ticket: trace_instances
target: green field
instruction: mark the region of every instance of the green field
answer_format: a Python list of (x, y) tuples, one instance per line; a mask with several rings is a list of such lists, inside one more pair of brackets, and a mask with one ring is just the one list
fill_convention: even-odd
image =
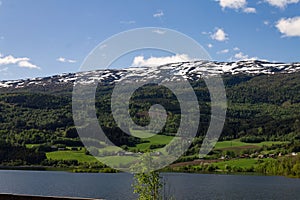
[(236, 140), (227, 141), (223, 141), (217, 142), (217, 143), (214, 148), (217, 149), (229, 149), (227, 148), (239, 149), (236, 147), (241, 147), (239, 148), (246, 147), (253, 148), (257, 147), (258, 148), (263, 146), (266, 145), (266, 146), (270, 146), (274, 144), (280, 144), (285, 143), (287, 142), (273, 141), (267, 141), (259, 143), (248, 143), (242, 142), (238, 139), (234, 139)]
[(110, 152), (116, 152), (120, 151), (120, 147), (114, 146), (107, 146), (102, 148), (101, 149), (100, 147), (99, 152), (105, 152), (103, 151)]
[[(56, 152), (51, 152), (46, 154), (48, 159), (57, 160), (77, 160), (80, 162), (86, 162), (88, 163), (95, 162), (99, 161), (97, 159), (90, 155), (86, 155), (82, 152), (68, 151), (54, 151)], [(100, 160), (103, 159), (103, 161), (102, 163), (106, 164), (106, 163), (114, 167), (123, 167), (120, 165), (125, 165), (133, 162), (137, 158), (130, 156), (105, 156), (107, 157), (100, 158)]]
[(141, 130), (132, 130), (131, 128), (130, 132), (132, 136), (140, 138), (149, 138), (155, 136), (155, 134), (153, 134), (147, 131)]
[(109, 166), (117, 167), (121, 167), (122, 168), (121, 164), (122, 165), (126, 165), (135, 161), (138, 158), (131, 156), (107, 156), (103, 158), (101, 159), (103, 159), (103, 163), (105, 163), (109, 164)]
[[(86, 155), (83, 150), (79, 151), (73, 151), (67, 150), (65, 151), (60, 151), (50, 152), (46, 154), (46, 155), (48, 159), (59, 160), (77, 160), (80, 162), (93, 162), (97, 161), (97, 159), (90, 155)], [(160, 144), (164, 145), (169, 143), (173, 138), (172, 136), (158, 135), (154, 135), (153, 137), (145, 138), (141, 139), (144, 143), (139, 144), (135, 147), (129, 147), (130, 150), (138, 150), (143, 151), (149, 149), (151, 144)], [(135, 158), (128, 156), (105, 156), (104, 161), (104, 163), (110, 163), (115, 166), (119, 167), (121, 163), (126, 165), (127, 164), (132, 162)], [(109, 146), (98, 150), (100, 153), (103, 152), (116, 152), (120, 150), (119, 147), (118, 147)], [(28, 145), (28, 148), (31, 148), (36, 145), (34, 145), (33, 143), (32, 145)], [(139, 134), (144, 134), (144, 136), (148, 135), (146, 134), (148, 133), (139, 132)]]
[(240, 142), (240, 140), (238, 139), (234, 139), (236, 140), (227, 141), (223, 141), (217, 142), (216, 146), (215, 144), (215, 149), (229, 148), (232, 147), (239, 147), (248, 145), (252, 145), (248, 143)]
[(289, 142), (275, 141), (265, 141), (263, 142), (255, 144), (258, 146), (263, 146), (264, 145), (269, 146), (277, 144), (282, 144), (287, 143)]
[[(270, 146), (274, 144), (281, 144), (286, 142), (277, 142), (269, 141), (258, 143), (246, 143), (242, 142), (238, 139), (228, 141), (221, 141), (216, 143), (215, 149), (223, 151), (230, 150), (237, 152), (240, 152), (241, 150), (248, 149), (259, 148), (263, 146), (263, 145)], [(47, 153), (46, 155), (48, 159), (57, 160), (77, 160), (80, 162), (87, 162), (89, 163), (98, 161), (97, 159), (90, 155), (86, 155), (84, 150), (76, 151), (67, 150), (65, 151), (58, 151)], [(173, 138), (173, 136), (155, 135), (156, 136), (140, 139), (145, 143), (141, 143), (134, 147), (129, 147), (129, 150), (141, 151), (145, 151), (151, 148), (149, 147), (154, 144), (159, 145), (165, 145), (169, 143)], [(253, 167), (257, 164), (257, 160), (253, 159), (233, 159), (231, 160), (222, 161), (214, 164), (216, 166), (221, 170), (225, 170), (226, 166), (242, 168), (249, 168)], [(123, 167), (133, 162), (137, 158), (129, 156), (118, 156), (114, 154), (99, 158), (105, 163), (109, 163), (112, 167)], [(98, 150), (101, 152), (116, 152), (120, 150), (118, 147), (113, 147), (109, 146)], [(37, 146), (34, 144), (30, 144), (26, 147), (31, 148)], [(144, 134), (141, 131), (140, 134)], [(193, 157), (194, 155), (190, 156)]]
[(225, 170), (225, 166), (235, 167), (246, 168), (254, 167), (257, 163), (257, 160), (253, 159), (235, 159), (231, 160), (220, 162), (215, 163), (214, 165), (219, 167), (219, 169), (224, 170)]
[(173, 136), (157, 135), (155, 135), (155, 136), (147, 138), (144, 138), (141, 140), (145, 143), (138, 144), (134, 147), (130, 148), (131, 149), (138, 149), (143, 151), (149, 149), (151, 145), (165, 145), (169, 143), (173, 138)]
[(40, 146), (40, 144), (26, 144), (26, 148), (31, 148)]
[(78, 160), (80, 162), (96, 162), (97, 160), (97, 159), (90, 155), (86, 155), (83, 151), (72, 151), (66, 150), (68, 151), (58, 151), (46, 153), (46, 155), (48, 159), (57, 160)]

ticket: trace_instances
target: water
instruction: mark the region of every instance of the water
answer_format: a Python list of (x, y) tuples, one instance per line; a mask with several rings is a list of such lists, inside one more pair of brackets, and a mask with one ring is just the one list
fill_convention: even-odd
[[(114, 174), (82, 174), (63, 172), (37, 171), (22, 171), (2, 170), (0, 173), (0, 193), (8, 193), (55, 196), (65, 196), (84, 197), (127, 200), (135, 199), (136, 197), (132, 192), (131, 183), (132, 185), (132, 175), (124, 173)], [(252, 176), (230, 175), (189, 174), (173, 173), (164, 173), (163, 176), (167, 184), (166, 194), (170, 194), (179, 199), (195, 200), (200, 199), (264, 199), (300, 199), (300, 179), (292, 179), (283, 177), (267, 176)]]

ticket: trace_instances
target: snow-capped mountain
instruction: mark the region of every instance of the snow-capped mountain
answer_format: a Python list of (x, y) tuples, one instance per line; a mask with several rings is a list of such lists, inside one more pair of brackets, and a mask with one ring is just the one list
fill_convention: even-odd
[(274, 63), (256, 60), (247, 60), (249, 61), (227, 62), (197, 61), (177, 63), (170, 64), (154, 67), (132, 67), (124, 69), (111, 69), (92, 71), (73, 73), (52, 76), (50, 77), (38, 78), (22, 80), (6, 81), (0, 81), (0, 88), (24, 88), (32, 86), (41, 86), (43, 87), (49, 85), (67, 85), (72, 84), (76, 81), (88, 84), (97, 82), (108, 83), (112, 83), (117, 82), (125, 78), (131, 78), (133, 79), (141, 77), (154, 78), (161, 78), (165, 72), (171, 73), (174, 75), (182, 76), (188, 79), (198, 79), (201, 77), (226, 74), (246, 74), (253, 75), (264, 74), (287, 73), (300, 72), (300, 63)]

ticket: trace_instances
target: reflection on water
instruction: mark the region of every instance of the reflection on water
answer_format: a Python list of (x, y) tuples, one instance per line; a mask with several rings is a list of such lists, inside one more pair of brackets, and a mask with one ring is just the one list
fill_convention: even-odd
[[(79, 174), (63, 172), (37, 171), (22, 171), (2, 170), (0, 173), (0, 193), (10, 193), (39, 195), (62, 196), (91, 197), (97, 198), (130, 200), (136, 198), (132, 191), (131, 185), (132, 183), (132, 175), (126, 173), (112, 174)], [(167, 186), (165, 190), (165, 194), (171, 194), (178, 199), (250, 199), (299, 199), (300, 193), (300, 179), (292, 179), (283, 177), (261, 176), (222, 175), (196, 174), (164, 173), (163, 176)]]

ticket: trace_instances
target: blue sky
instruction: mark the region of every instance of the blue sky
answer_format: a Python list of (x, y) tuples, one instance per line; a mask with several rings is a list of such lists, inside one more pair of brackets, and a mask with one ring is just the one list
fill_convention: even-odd
[[(262, 0), (258, 1), (236, 0), (191, 0), (187, 1), (169, 0), (129, 0), (125, 1), (107, 0), (14, 0), (0, 0), (0, 80), (14, 79), (53, 75), (68, 72), (76, 72), (87, 55), (97, 45), (104, 40), (117, 33), (135, 28), (150, 27), (159, 27), (173, 29), (188, 35), (204, 47), (209, 53), (214, 61), (226, 61), (256, 58), (272, 61), (293, 62), (300, 61), (300, 0)], [(130, 62), (134, 60), (134, 56), (144, 55), (147, 60), (147, 54), (141, 52), (131, 55)], [(164, 54), (152, 53), (151, 56), (167, 56)], [(124, 61), (124, 67), (128, 67), (130, 63)]]

